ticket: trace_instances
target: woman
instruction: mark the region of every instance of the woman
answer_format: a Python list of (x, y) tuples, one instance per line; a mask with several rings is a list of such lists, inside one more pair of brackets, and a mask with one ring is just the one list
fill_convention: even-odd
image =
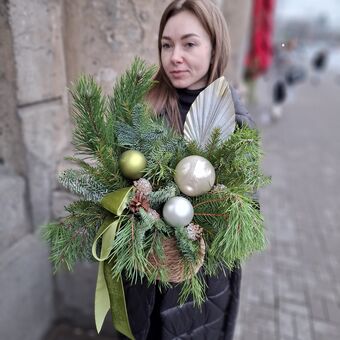
[[(190, 106), (201, 91), (213, 81), (223, 75), (226, 67), (229, 53), (229, 39), (226, 24), (221, 13), (214, 3), (208, 0), (174, 0), (166, 9), (161, 19), (159, 33), (158, 45), (160, 61), (160, 68), (156, 76), (157, 83), (150, 93), (148, 98), (151, 104), (158, 113), (166, 116), (172, 126), (177, 130), (182, 131), (185, 118)], [(206, 292), (207, 298), (201, 309), (193, 306), (192, 301), (188, 301), (182, 306), (178, 306), (177, 302), (180, 290), (180, 285), (175, 285), (171, 288), (161, 292), (154, 286), (149, 287), (145, 284), (131, 285), (125, 281), (125, 290), (127, 306), (131, 328), (137, 340), (159, 340), (182, 339), (205, 340), (232, 340), (238, 308), (241, 273), (240, 268), (236, 268), (232, 271), (222, 271), (215, 277), (206, 277)], [(238, 124), (254, 125), (247, 112), (236, 97), (233, 89), (232, 91)]]

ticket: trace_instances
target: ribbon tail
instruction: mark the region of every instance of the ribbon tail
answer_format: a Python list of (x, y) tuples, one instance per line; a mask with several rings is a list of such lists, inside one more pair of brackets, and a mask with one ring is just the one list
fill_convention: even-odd
[(112, 266), (109, 262), (105, 261), (104, 264), (104, 273), (106, 280), (108, 292), (110, 298), (111, 306), (112, 319), (115, 329), (130, 339), (133, 340), (135, 339), (131, 330), (128, 316), (127, 307), (126, 307), (124, 290), (122, 278), (120, 275), (118, 279), (112, 277), (111, 270)]
[[(115, 236), (119, 221), (118, 217), (108, 216), (104, 221), (97, 233), (94, 241), (92, 247), (92, 254), (94, 258), (98, 261), (105, 261), (109, 256)], [(101, 237), (102, 243), (101, 249), (100, 256), (97, 255), (97, 244)]]
[(108, 311), (109, 311), (110, 307), (110, 303), (109, 294), (105, 278), (104, 271), (104, 263), (100, 262), (98, 267), (98, 271), (96, 287), (95, 298), (95, 321), (97, 332), (99, 333), (101, 329)]
[[(130, 191), (133, 190), (133, 186), (127, 188), (123, 188), (108, 194), (103, 197), (101, 204), (105, 209), (116, 215), (116, 217), (108, 216), (99, 229), (95, 238), (92, 248), (92, 253), (95, 259), (99, 261), (95, 298), (95, 322), (98, 334), (100, 332), (107, 313), (111, 308), (113, 323), (117, 331), (123, 334), (132, 340), (135, 340), (130, 327), (125, 300), (123, 283), (120, 275), (118, 280), (112, 278), (112, 265), (107, 260), (110, 255), (118, 226), (120, 222), (120, 217), (126, 206)], [(101, 238), (101, 246), (100, 255), (97, 254), (97, 243)]]

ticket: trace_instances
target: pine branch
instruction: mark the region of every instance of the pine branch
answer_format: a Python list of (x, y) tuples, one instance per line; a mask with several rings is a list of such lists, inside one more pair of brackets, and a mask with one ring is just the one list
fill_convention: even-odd
[[(131, 124), (132, 120), (132, 111), (135, 106), (143, 102), (145, 96), (154, 84), (153, 77), (156, 70), (156, 66), (147, 67), (144, 61), (139, 58), (135, 58), (130, 69), (125, 72), (120, 78), (115, 85), (112, 96), (110, 100), (110, 114), (108, 122), (108, 125), (114, 128), (114, 124), (111, 123), (112, 117), (116, 120), (125, 122)], [(113, 129), (111, 133), (115, 133)]]
[(67, 269), (71, 271), (75, 263), (82, 260), (88, 260), (92, 259), (91, 247), (95, 237), (96, 231), (103, 221), (107, 213), (99, 206), (91, 202), (85, 201), (76, 201), (69, 205), (66, 209), (70, 214), (62, 220), (60, 222), (50, 223), (42, 227), (42, 237), (50, 244), (50, 259), (54, 266), (55, 273), (62, 265), (66, 265)]
[(76, 149), (79, 153), (90, 155), (95, 158), (99, 147), (106, 144), (105, 135), (106, 105), (106, 100), (102, 93), (101, 88), (96, 83), (92, 77), (82, 75), (70, 91), (73, 98), (73, 109), (72, 116), (74, 120), (75, 126), (73, 134), (73, 142)]
[(178, 301), (179, 305), (183, 305), (189, 298), (193, 300), (194, 306), (200, 306), (204, 303), (206, 298), (205, 293), (206, 283), (203, 275), (200, 271), (197, 274), (190, 277), (192, 268), (188, 264), (185, 268), (185, 272), (186, 272), (185, 276), (190, 278), (183, 281)]
[(263, 221), (260, 211), (255, 207), (251, 198), (231, 193), (229, 199), (228, 209), (226, 211), (228, 214), (228, 224), (216, 234), (211, 244), (211, 253), (213, 257), (223, 262), (227, 267), (232, 268), (236, 261), (242, 261), (256, 251), (263, 250), (266, 244)]
[[(126, 183), (122, 177), (119, 168), (118, 161), (121, 151), (117, 143), (116, 134), (113, 130), (116, 125), (112, 118), (110, 121), (111, 125), (108, 124), (107, 109), (107, 100), (103, 95), (100, 87), (95, 82), (92, 77), (88, 77), (82, 76), (71, 91), (74, 101), (74, 108), (73, 117), (75, 121), (75, 128), (73, 132), (73, 141), (76, 149), (79, 154), (83, 154), (94, 159), (97, 163), (99, 170), (97, 173), (102, 177), (100, 183), (107, 183), (110, 190), (112, 186), (118, 188), (117, 185)], [(84, 162), (80, 165), (84, 166)], [(87, 166), (86, 170), (90, 170)]]
[(218, 192), (210, 192), (192, 199), (192, 203), (194, 208), (194, 223), (199, 225), (204, 228), (205, 237), (209, 237), (214, 238), (215, 234), (220, 230), (222, 226), (225, 226), (228, 220), (228, 215), (227, 211), (229, 202), (228, 199), (230, 194), (228, 188), (224, 191)]
[(148, 270), (149, 264), (145, 250), (149, 245), (151, 241), (151, 236), (146, 234), (147, 230), (149, 230), (149, 226), (140, 221), (134, 216), (126, 217), (117, 233), (114, 242), (113, 250), (109, 260), (114, 261), (112, 272), (113, 277), (117, 277), (120, 273), (124, 272), (127, 279), (134, 283), (143, 278)]
[(170, 287), (170, 284), (168, 280), (168, 273), (167, 269), (162, 264), (165, 260), (165, 255), (164, 251), (163, 244), (164, 235), (156, 229), (152, 235), (152, 241), (148, 250), (147, 253), (148, 260), (151, 255), (153, 259), (159, 262), (155, 265), (150, 264), (148, 272), (148, 280), (149, 284), (156, 284), (157, 281), (157, 286), (161, 289), (166, 287)]
[(216, 276), (220, 269), (222, 269), (222, 264), (219, 259), (220, 258), (216, 258), (211, 252), (211, 250), (209, 244), (208, 245), (206, 241), (206, 247), (205, 260), (202, 267), (203, 267), (203, 272), (208, 276)]

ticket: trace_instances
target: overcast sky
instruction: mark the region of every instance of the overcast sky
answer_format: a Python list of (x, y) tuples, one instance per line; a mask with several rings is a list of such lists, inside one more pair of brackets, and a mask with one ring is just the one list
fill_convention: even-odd
[(340, 28), (340, 0), (277, 0), (277, 12), (279, 16), (287, 17), (292, 18), (306, 18), (308, 15), (311, 19), (323, 15), (327, 16), (329, 20), (330, 25), (335, 27)]

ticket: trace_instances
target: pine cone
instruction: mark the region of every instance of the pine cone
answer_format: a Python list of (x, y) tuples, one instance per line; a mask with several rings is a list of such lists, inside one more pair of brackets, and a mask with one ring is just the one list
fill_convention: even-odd
[(191, 240), (195, 241), (201, 238), (202, 236), (203, 229), (199, 225), (192, 223), (190, 223), (187, 227), (188, 238)]
[(146, 196), (141, 192), (140, 191), (136, 191), (136, 193), (134, 197), (131, 201), (129, 207), (129, 208), (133, 213), (137, 213), (138, 212), (140, 208), (142, 208), (146, 211), (148, 211), (150, 209), (150, 205), (148, 200)]
[(141, 192), (145, 195), (147, 196), (148, 195), (152, 192), (152, 188), (151, 184), (148, 180), (144, 178), (141, 178), (136, 181), (133, 182), (136, 189), (136, 190)]
[(217, 184), (216, 186), (215, 184), (211, 190), (211, 192), (212, 192), (216, 193), (221, 191), (225, 189), (225, 185), (221, 184)]

